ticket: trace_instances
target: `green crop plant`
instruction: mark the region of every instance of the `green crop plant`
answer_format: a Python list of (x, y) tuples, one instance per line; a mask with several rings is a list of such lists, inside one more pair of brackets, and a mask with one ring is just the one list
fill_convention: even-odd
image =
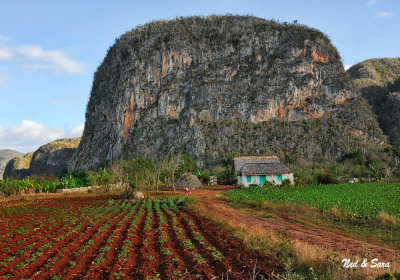
[(162, 248), (161, 251), (162, 255), (168, 256), (172, 255), (171, 251), (170, 250), (166, 248)]
[(194, 246), (190, 240), (186, 239), (185, 238), (182, 242), (182, 243), (184, 246), (186, 250), (190, 251), (194, 249)]
[(152, 202), (150, 199), (146, 204), (147, 215), (146, 217), (144, 229), (148, 231), (151, 230), (152, 217), (152, 213), (153, 209)]
[(158, 242), (162, 244), (166, 243), (168, 240), (168, 236), (164, 230), (162, 229), (164, 228), (159, 228), (158, 231), (160, 233)]
[(49, 193), (54, 192), (58, 189), (68, 188), (87, 187), (88, 183), (70, 174), (69, 174), (59, 179), (51, 179), (45, 178), (31, 179), (33, 178), (18, 179), (8, 178), (4, 180), (0, 180), (0, 191), (7, 196), (14, 194), (29, 193)]
[(114, 272), (114, 275), (117, 280), (123, 279), (126, 275), (124, 273), (118, 272)]
[(200, 254), (196, 253), (192, 253), (193, 260), (197, 263), (200, 264), (202, 264), (206, 262), (205, 260)]
[(313, 208), (324, 211), (329, 211), (334, 208), (354, 217), (372, 218), (377, 217), (382, 211), (400, 220), (400, 201), (397, 196), (400, 192), (400, 183), (387, 183), (371, 182), (369, 183), (342, 184), (328, 185), (315, 185), (299, 188), (288, 187), (280, 188), (245, 188), (232, 190), (226, 194), (228, 198), (231, 202), (248, 202), (255, 201), (260, 204), (265, 201), (269, 201), (274, 203), (293, 204), (307, 204)]
[(211, 246), (207, 246), (206, 249), (211, 252), (212, 255), (215, 260), (221, 261), (223, 258), (223, 256), (215, 247)]
[(151, 238), (152, 237), (148, 237), (143, 240), (143, 245), (145, 246), (149, 246)]

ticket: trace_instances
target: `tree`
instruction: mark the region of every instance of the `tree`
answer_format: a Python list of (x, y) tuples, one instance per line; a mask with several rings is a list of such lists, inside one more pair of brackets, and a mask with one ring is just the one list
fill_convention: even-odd
[(169, 162), (165, 159), (160, 161), (154, 166), (154, 169), (156, 174), (155, 178), (156, 182), (156, 190), (158, 191), (159, 189), (160, 175), (166, 171), (168, 171)]
[(182, 159), (181, 155), (176, 155), (178, 156), (172, 155), (168, 163), (171, 176), (171, 182), (173, 186), (174, 192), (176, 192), (174, 184), (175, 182), (175, 173), (179, 166), (183, 163), (183, 159)]
[(384, 169), (385, 171), (386, 169), (387, 168), (382, 168), (374, 167), (373, 165), (369, 164), (371, 171), (371, 175), (374, 179), (376, 181), (380, 181), (384, 179), (385, 175)]
[(132, 187), (136, 188), (140, 188), (144, 183), (148, 184), (152, 179), (152, 174), (154, 169), (154, 165), (150, 160), (137, 156), (132, 162), (128, 161), (124, 161), (123, 167), (128, 176), (129, 183)]

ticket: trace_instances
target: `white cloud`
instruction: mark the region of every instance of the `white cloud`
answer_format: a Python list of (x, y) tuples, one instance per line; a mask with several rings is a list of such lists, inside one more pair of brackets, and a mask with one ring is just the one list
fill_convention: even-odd
[(383, 11), (378, 13), (377, 12), (376, 17), (380, 18), (384, 18), (393, 16), (396, 14), (392, 12), (387, 12)]
[(81, 74), (85, 73), (85, 63), (80, 61), (74, 60), (67, 52), (56, 49), (45, 49), (41, 46), (37, 45), (15, 45), (13, 46), (9, 44), (10, 39), (0, 35), (0, 61), (9, 60), (19, 64), (17, 65), (26, 71), (45, 71), (54, 74)]
[(71, 138), (75, 137), (79, 137), (82, 136), (84, 128), (84, 124), (82, 124), (78, 126), (73, 128), (67, 132), (66, 137)]
[(58, 50), (45, 50), (41, 47), (32, 45), (31, 46), (25, 45), (27, 46), (19, 46), (15, 47), (15, 52), (27, 59), (39, 62), (40, 63), (28, 63), (24, 64), (25, 69), (33, 71), (38, 70), (42, 70), (49, 71), (56, 74), (66, 73), (69, 74), (81, 74), (85, 72), (85, 66), (83, 62), (79, 62), (72, 59), (69, 56), (66, 52)]
[(81, 136), (83, 132), (84, 125), (83, 124), (72, 129), (67, 131), (61, 128), (50, 128), (42, 124), (29, 120), (24, 120), (18, 124), (12, 127), (7, 128), (0, 126), (0, 149), (14, 149), (21, 152), (32, 152), (42, 145), (46, 144), (57, 139), (64, 138), (68, 138)]
[(8, 86), (8, 81), (10, 77), (10, 74), (6, 73), (0, 73), (0, 88), (3, 88)]
[(344, 65), (344, 68), (346, 71), (352, 66), (354, 65)]
[(12, 60), (14, 57), (13, 53), (10, 49), (3, 47), (0, 46), (0, 61), (3, 60)]

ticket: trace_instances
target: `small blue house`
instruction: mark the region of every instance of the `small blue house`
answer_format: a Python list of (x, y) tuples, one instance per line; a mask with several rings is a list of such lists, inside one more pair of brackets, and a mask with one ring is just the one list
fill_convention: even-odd
[(285, 179), (290, 179), (293, 185), (294, 181), (293, 174), (284, 164), (282, 164), (277, 156), (245, 156), (234, 158), (234, 167), (236, 175), (238, 180), (238, 184), (246, 186), (253, 185), (264, 185), (265, 181), (269, 181), (275, 184), (280, 184)]

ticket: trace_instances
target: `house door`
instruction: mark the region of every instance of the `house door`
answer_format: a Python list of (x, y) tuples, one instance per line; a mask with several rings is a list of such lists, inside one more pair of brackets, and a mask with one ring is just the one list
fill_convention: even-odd
[(277, 178), (278, 182), (281, 182), (282, 180), (282, 175), (280, 174), (276, 176), (278, 177)]
[(260, 178), (260, 186), (263, 186), (266, 180), (266, 176), (265, 175), (261, 175)]

